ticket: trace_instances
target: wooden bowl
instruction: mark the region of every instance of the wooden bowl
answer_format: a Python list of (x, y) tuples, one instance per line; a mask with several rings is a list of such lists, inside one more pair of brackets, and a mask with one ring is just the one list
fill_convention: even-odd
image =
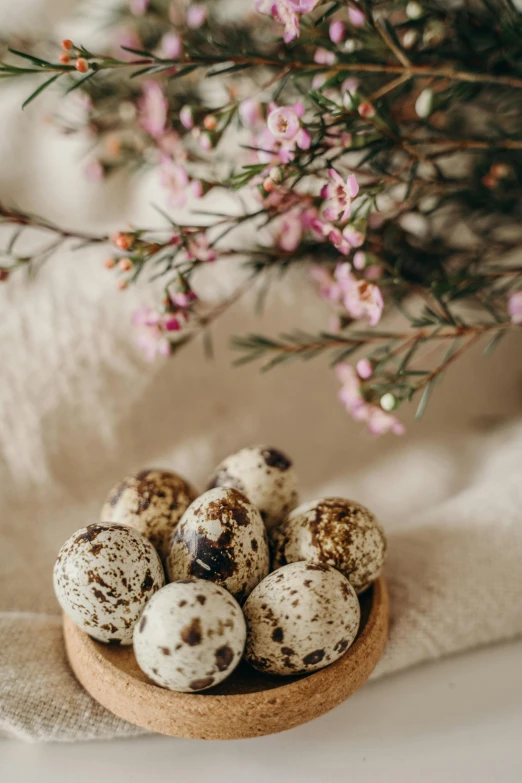
[(353, 694), (367, 679), (380, 658), (386, 643), (388, 623), (388, 599), (385, 581), (381, 578), (361, 596), (361, 626), (356, 640), (346, 653), (332, 665), (311, 674), (298, 677), (277, 677), (258, 673), (243, 662), (223, 684), (199, 694), (176, 693), (157, 686), (139, 669), (131, 646), (108, 645), (97, 642), (77, 628), (68, 617), (64, 615), (64, 633), (68, 659), (77, 678), (90, 695), (115, 715), (136, 725), (162, 734), (184, 738), (211, 739), (239, 739), (271, 734), (300, 725), (332, 709)]

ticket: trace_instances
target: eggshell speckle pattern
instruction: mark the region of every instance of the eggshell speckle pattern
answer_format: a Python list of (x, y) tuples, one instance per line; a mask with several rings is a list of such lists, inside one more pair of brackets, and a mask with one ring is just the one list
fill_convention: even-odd
[(218, 487), (231, 487), (243, 492), (259, 510), (268, 529), (278, 525), (298, 503), (298, 498), (295, 471), (289, 458), (279, 450), (264, 446), (258, 446), (243, 449), (222, 461), (209, 481), (209, 488)]
[(168, 573), (170, 581), (193, 577), (210, 580), (224, 587), (242, 603), (253, 589), (268, 573), (269, 565), (267, 534), (259, 512), (242, 493), (234, 489), (216, 488), (206, 492), (193, 502), (183, 516), (174, 534), (167, 562)]
[(246, 625), (241, 609), (236, 601), (227, 591), (211, 582), (197, 579), (190, 579), (171, 583), (158, 592), (146, 606), (134, 632), (134, 650), (139, 667), (157, 684), (172, 690), (183, 692), (195, 692), (207, 689), (227, 678), (241, 660), (246, 638)]
[(148, 469), (126, 477), (111, 490), (103, 506), (100, 517), (102, 523), (112, 522), (131, 526), (147, 537), (163, 558), (167, 556), (170, 546), (171, 536), (181, 517), (191, 503), (197, 496), (195, 489), (184, 479), (175, 473), (166, 470)]
[(384, 533), (375, 516), (364, 506), (354, 501), (336, 497), (315, 500), (301, 505), (290, 514), (286, 521), (282, 534), (284, 541), (278, 540), (276, 549), (280, 562), (283, 558), (287, 563), (303, 560), (307, 560), (333, 566), (344, 574), (358, 593), (364, 591), (380, 574), (384, 563), (386, 548), (386, 541)]
[(244, 605), (244, 613), (247, 625), (246, 660), (259, 671), (279, 675), (297, 675), (315, 671), (332, 663), (342, 656), (355, 639), (360, 624), (360, 607), (356, 593), (346, 578), (338, 571), (328, 566), (304, 562), (297, 562), (285, 566), (273, 572), (254, 589)]
[(54, 567), (54, 587), (57, 598), (63, 610), (81, 629), (94, 638), (103, 642), (131, 643), (135, 624), (145, 604), (165, 583), (163, 568), (159, 556), (148, 540), (138, 532), (127, 526), (94, 524), (79, 530), (69, 538), (60, 551)]

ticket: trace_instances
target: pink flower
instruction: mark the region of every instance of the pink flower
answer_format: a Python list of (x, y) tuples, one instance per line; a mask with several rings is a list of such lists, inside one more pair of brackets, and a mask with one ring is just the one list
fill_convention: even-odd
[(342, 233), (343, 237), (348, 243), (352, 247), (360, 247), (364, 243), (365, 239), (365, 235), (360, 231), (353, 226), (349, 225), (344, 228)]
[(357, 362), (356, 367), (357, 373), (361, 379), (368, 380), (373, 374), (373, 367), (370, 361), (366, 358), (362, 358)]
[(309, 132), (305, 128), (301, 128), (298, 133), (296, 139), (296, 143), (299, 148), (303, 150), (309, 150), (311, 143), (311, 136)]
[(366, 19), (364, 13), (360, 9), (353, 7), (349, 7), (348, 11), (348, 15), (350, 23), (356, 27), (360, 27), (364, 26)]
[(165, 129), (167, 118), (168, 103), (161, 86), (157, 81), (147, 81), (143, 86), (143, 95), (139, 104), (140, 118), (140, 122), (143, 128), (154, 138), (159, 138), (163, 133)]
[(194, 4), (189, 7), (187, 14), (187, 25), (192, 29), (196, 29), (202, 26), (205, 22), (207, 18), (207, 9), (202, 5), (198, 4)]
[(360, 271), (364, 269), (366, 264), (366, 254), (362, 251), (357, 251), (354, 255), (353, 260), (353, 264), (354, 268)]
[(197, 299), (196, 294), (191, 290), (187, 291), (170, 293), (170, 298), (174, 305), (183, 309), (187, 308), (191, 303)]
[(343, 303), (346, 309), (353, 319), (367, 319), (371, 326), (375, 326), (380, 321), (384, 305), (382, 294), (378, 286), (365, 280), (358, 280), (351, 273), (340, 281), (343, 294)]
[(293, 211), (283, 215), (280, 220), (278, 233), (277, 244), (281, 249), (287, 252), (294, 252), (300, 244), (302, 237), (303, 229), (299, 213)]
[(509, 294), (508, 299), (508, 312), (511, 318), (512, 323), (517, 324), (522, 324), (522, 291), (516, 291)]
[(274, 138), (281, 140), (291, 140), (296, 137), (301, 127), (299, 117), (294, 107), (288, 106), (284, 106), (272, 110), (269, 114), (267, 120), (267, 126)]
[(201, 262), (212, 262), (216, 260), (217, 256), (215, 250), (210, 247), (207, 235), (203, 233), (199, 233), (192, 239), (188, 243), (187, 249), (189, 257), (197, 260)]
[(365, 421), (371, 433), (375, 435), (380, 435), (390, 432), (397, 435), (403, 435), (404, 427), (396, 417), (384, 411), (380, 407), (368, 403), (362, 395), (359, 377), (353, 367), (344, 361), (336, 365), (336, 374), (342, 384), (338, 398), (356, 421)]
[(318, 265), (313, 265), (310, 270), (310, 275), (314, 281), (318, 283), (320, 296), (333, 303), (339, 302), (340, 298), (340, 287), (329, 270), (322, 266)]
[(161, 165), (161, 183), (169, 192), (169, 201), (173, 207), (181, 208), (185, 205), (187, 198), (187, 188), (189, 181), (188, 175), (184, 166), (175, 162), (170, 158), (163, 158)]
[(238, 110), (242, 124), (246, 127), (253, 127), (261, 121), (262, 117), (262, 111), (260, 102), (252, 98), (248, 98), (240, 102)]
[(404, 425), (393, 415), (384, 411), (380, 408), (372, 405), (367, 405), (366, 419), (369, 430), (373, 435), (382, 435), (390, 432), (396, 435), (402, 435), (405, 431)]
[(358, 110), (359, 115), (364, 119), (370, 119), (374, 117), (376, 113), (374, 106), (368, 102), (364, 102), (359, 105)]
[(315, 8), (320, 0), (256, 0), (255, 6), (257, 11), (263, 14), (272, 16), (283, 25), (284, 29), (283, 40), (288, 43), (300, 35), (299, 24), (299, 14), (307, 13)]
[(194, 117), (192, 107), (188, 105), (184, 105), (181, 109), (179, 115), (179, 119), (184, 128), (191, 130), (194, 126)]
[(183, 44), (182, 40), (178, 34), (174, 32), (169, 32), (162, 37), (160, 47), (160, 55), (166, 59), (179, 59), (183, 53)]
[(339, 43), (343, 40), (345, 31), (344, 25), (341, 20), (332, 21), (329, 27), (329, 36), (332, 42)]
[(317, 64), (332, 65), (335, 61), (335, 53), (322, 47), (318, 47), (314, 54), (314, 62), (319, 63)]
[(323, 215), (326, 220), (336, 220), (340, 218), (343, 221), (349, 218), (351, 211), (351, 200), (356, 197), (359, 191), (359, 187), (355, 175), (349, 175), (345, 182), (335, 169), (329, 169), (329, 176), (331, 181), (323, 190), (322, 194), (328, 200)]
[(147, 360), (151, 361), (157, 356), (168, 356), (171, 352), (171, 344), (162, 331), (161, 316), (158, 312), (144, 305), (139, 310), (135, 312), (132, 318), (132, 324), (138, 328), (137, 332), (136, 343), (146, 356)]

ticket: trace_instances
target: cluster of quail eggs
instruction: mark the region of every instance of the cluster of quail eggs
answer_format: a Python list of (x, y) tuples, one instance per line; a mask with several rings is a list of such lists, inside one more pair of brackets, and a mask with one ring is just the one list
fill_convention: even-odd
[(298, 505), (295, 471), (289, 458), (280, 451), (266, 447), (250, 447), (227, 458), (217, 468), (201, 496), (186, 480), (167, 470), (145, 470), (124, 479), (108, 495), (99, 521), (74, 533), (60, 550), (54, 569), (54, 590), (65, 613), (84, 631), (99, 642), (133, 645), (138, 666), (159, 686), (182, 692), (197, 692), (213, 687), (229, 676), (243, 658), (258, 671), (278, 675), (302, 675), (324, 667), (339, 659), (355, 640), (360, 624), (359, 594), (370, 586), (382, 570), (386, 546), (384, 534), (373, 513), (357, 502), (337, 497), (323, 498)]

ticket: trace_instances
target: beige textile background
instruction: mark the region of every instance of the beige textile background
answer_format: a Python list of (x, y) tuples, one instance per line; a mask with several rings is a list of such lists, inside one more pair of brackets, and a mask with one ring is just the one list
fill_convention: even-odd
[[(214, 330), (216, 359), (207, 361), (198, 342), (174, 359), (148, 366), (132, 343), (129, 315), (149, 295), (145, 288), (119, 293), (101, 262), (103, 254), (62, 252), (29, 283), (20, 276), (0, 289), (0, 731), (28, 740), (68, 740), (127, 735), (139, 731), (110, 716), (81, 691), (66, 666), (51, 579), (52, 562), (62, 541), (77, 528), (95, 519), (109, 486), (127, 472), (150, 464), (175, 468), (200, 486), (222, 456), (246, 444), (261, 442), (277, 445), (294, 456), (304, 499), (327, 493), (342, 493), (366, 503), (379, 514), (391, 537), (387, 573), (392, 595), (392, 627), (389, 647), (377, 673), (385, 674), (423, 660), (522, 633), (522, 483), (520, 475), (522, 448), (521, 337), (509, 336), (489, 360), (475, 352), (454, 368), (434, 395), (424, 421), (415, 425), (407, 415), (408, 436), (375, 440), (350, 421), (336, 400), (337, 385), (323, 361), (293, 365), (262, 376), (256, 367), (230, 368), (229, 335), (256, 331), (276, 334), (293, 325), (312, 330), (324, 327), (327, 315), (306, 281), (293, 277), (274, 287), (265, 315), (254, 316), (252, 299), (233, 308)], [(151, 203), (165, 199), (152, 174), (128, 184), (123, 178), (100, 186), (82, 179), (82, 144), (61, 138), (41, 117), (43, 103), (20, 113), (19, 106), (30, 85), (0, 85), (0, 197), (64, 224), (91, 231), (119, 227), (126, 220), (158, 225)], [(61, 21), (71, 4), (33, 1), (14, 4), (0, 0), (0, 16), (5, 28), (55, 27), (59, 38), (74, 29)]]

